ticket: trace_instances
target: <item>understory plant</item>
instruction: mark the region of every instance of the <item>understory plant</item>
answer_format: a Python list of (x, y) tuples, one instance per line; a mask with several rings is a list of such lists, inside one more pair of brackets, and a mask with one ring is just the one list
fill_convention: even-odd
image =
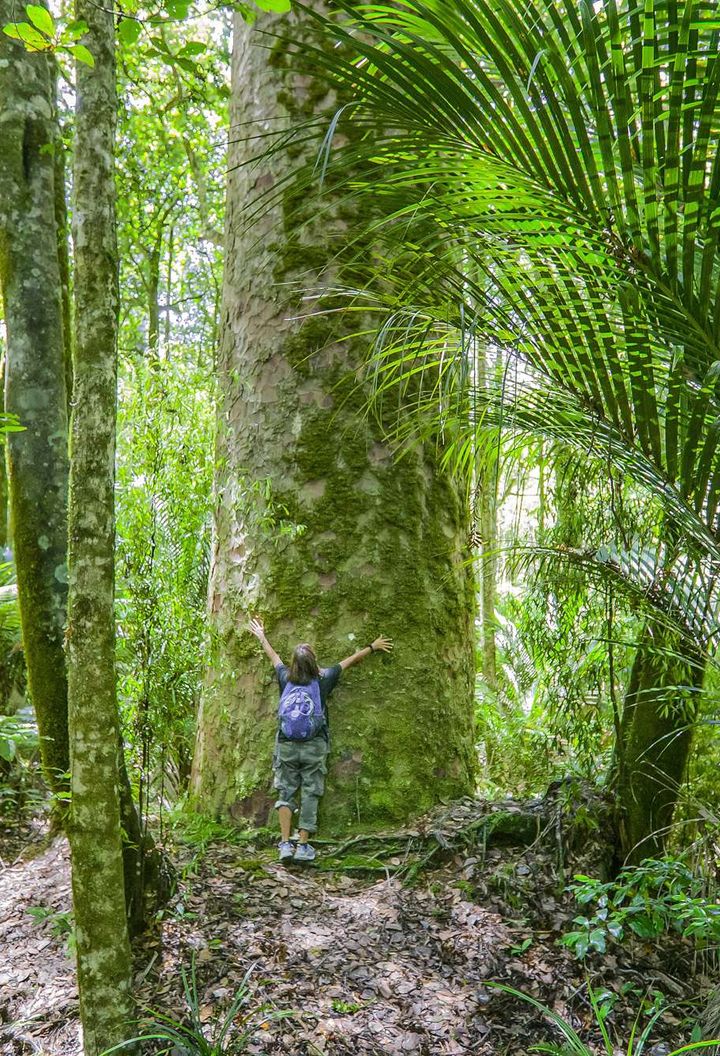
[(27, 708), (13, 715), (0, 715), (0, 815), (6, 812), (16, 815), (28, 806), (36, 807), (43, 794), (38, 787), (38, 753), (39, 739), (34, 717)]
[(173, 802), (184, 790), (190, 767), (194, 722), (204, 670), (204, 644), (209, 558), (209, 517), (212, 468), (213, 413), (210, 365), (171, 359), (146, 360), (136, 357), (126, 364), (121, 374), (118, 455), (118, 653), (119, 695), (126, 736), (139, 778), (138, 797), (145, 812), (151, 802)]
[(145, 1032), (105, 1051), (101, 1056), (124, 1050), (131, 1051), (137, 1042), (159, 1042), (161, 1047), (154, 1049), (158, 1056), (171, 1053), (175, 1056), (234, 1056), (247, 1050), (247, 1045), (256, 1031), (271, 1021), (292, 1016), (292, 1012), (273, 1009), (268, 1002), (257, 1004), (253, 1000), (249, 982), (255, 965), (247, 970), (229, 1005), (225, 1011), (208, 1018), (198, 992), (195, 960), (193, 956), (189, 973), (183, 966), (181, 973), (184, 998), (187, 1010), (186, 1015), (179, 1018), (167, 1015), (156, 1010), (151, 1010), (152, 1021)]
[(621, 942), (629, 931), (642, 939), (654, 939), (671, 932), (693, 939), (696, 944), (703, 946), (720, 942), (720, 906), (714, 898), (709, 897), (706, 879), (691, 870), (680, 860), (671, 857), (657, 860), (649, 859), (638, 866), (623, 868), (616, 879), (607, 883), (581, 874), (575, 876), (575, 882), (568, 888), (581, 906), (587, 907), (587, 913), (574, 918), (575, 929), (564, 936), (561, 942), (571, 948), (580, 959), (592, 951), (604, 953), (610, 940)]
[(11, 763), (24, 759), (34, 754), (38, 745), (38, 736), (37, 727), (32, 716), (26, 709), (13, 715), (6, 715), (0, 714), (0, 759), (7, 763)]
[[(663, 1012), (663, 1006), (655, 1007), (646, 1023), (642, 1026), (642, 1019), (645, 1009), (641, 1008), (634, 1021), (628, 1039), (621, 1043), (611, 1037), (606, 1021), (611, 1007), (601, 1000), (601, 994), (588, 985), (588, 994), (597, 1030), (602, 1038), (602, 1052), (608, 1056), (643, 1056), (651, 1042), (652, 1031)], [(552, 1026), (556, 1028), (562, 1038), (562, 1042), (542, 1042), (530, 1047), (529, 1052), (547, 1054), (547, 1056), (597, 1056), (597, 1050), (583, 1040), (568, 1021), (556, 1012), (529, 995), (504, 984), (490, 983), (490, 987), (520, 999), (539, 1011)], [(696, 1051), (708, 1051), (718, 1044), (717, 1040), (695, 1040), (672, 1051), (666, 1056), (677, 1056)]]

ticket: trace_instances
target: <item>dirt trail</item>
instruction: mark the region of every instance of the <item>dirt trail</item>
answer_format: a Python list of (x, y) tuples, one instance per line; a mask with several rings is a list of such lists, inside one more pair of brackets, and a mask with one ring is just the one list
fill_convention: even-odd
[[(503, 949), (513, 944), (512, 935), (497, 915), (463, 898), (455, 889), (404, 889), (396, 879), (369, 882), (308, 871), (299, 874), (273, 865), (241, 877), (237, 865), (228, 859), (187, 906), (202, 912), (202, 925), (184, 939), (200, 950), (208, 940), (212, 945), (205, 955), (209, 975), (231, 963), (239, 970), (250, 962), (258, 963), (257, 980), (272, 980), (262, 991), (278, 1005), (303, 1014), (266, 1031), (255, 1051), (344, 1053), (480, 1053), (488, 1029), (481, 1015), (488, 998), (482, 984), (499, 964)], [(239, 902), (236, 921), (227, 919), (227, 906)]]
[[(71, 910), (69, 852), (65, 840), (58, 840), (43, 853), (29, 861), (20, 861), (0, 871), (0, 1052), (9, 1054), (41, 1051), (51, 1055), (80, 1052), (76, 979), (73, 960), (66, 950), (65, 914)], [(42, 921), (28, 910), (47, 910), (49, 915)], [(27, 1038), (25, 1045), (13, 1041), (18, 1035)]]
[[(272, 849), (212, 844), (201, 857), (187, 854), (179, 887), (159, 926), (136, 951), (136, 985), (140, 1006), (180, 1015), (184, 1010), (180, 967), (195, 963), (201, 1019), (209, 1031), (222, 1014), (251, 964), (251, 1004), (294, 1013), (286, 1019), (259, 1021), (247, 1052), (293, 1056), (393, 1056), (410, 1052), (423, 1056), (525, 1056), (531, 1045), (551, 1036), (533, 1011), (484, 984), (500, 978), (551, 1003), (582, 1030), (591, 1024), (582, 996), (585, 972), (555, 941), (556, 931), (541, 937), (495, 911), (497, 901), (482, 897), (482, 878), (491, 867), (511, 869), (495, 850), (486, 859), (469, 858), (423, 874), (417, 886), (405, 886), (392, 877), (365, 879), (311, 869), (285, 869), (275, 863)], [(11, 1055), (79, 1056), (81, 1049), (74, 970), (62, 931), (70, 905), (68, 853), (62, 840), (36, 858), (7, 868), (0, 874), (0, 1053)], [(623, 982), (647, 970), (647, 965), (620, 966), (612, 957), (608, 977)], [(53, 913), (43, 920), (34, 919), (27, 910), (41, 905)], [(680, 1021), (671, 1015), (661, 1035), (669, 1039)], [(511, 867), (526, 880), (529, 867), (514, 858)], [(653, 1056), (669, 1051), (662, 1043)]]
[[(439, 1053), (454, 1054), (495, 1052), (482, 1044), (489, 1030), (481, 1015), (488, 996), (481, 985), (513, 938), (498, 916), (466, 900), (453, 890), (405, 889), (394, 879), (370, 882), (313, 871), (294, 872), (270, 862), (248, 868), (247, 851), (216, 847), (204, 858), (201, 875), (186, 880), (161, 931), (138, 952), (138, 989), (141, 1000), (154, 1007), (180, 1010), (178, 966), (195, 956), (203, 1017), (209, 1022), (220, 1013), (251, 963), (253, 999), (298, 1014), (259, 1029), (249, 1051), (259, 1053)], [(3, 1053), (18, 1054), (35, 1050), (58, 1056), (74, 1056), (80, 1051), (77, 995), (72, 962), (65, 949), (66, 939), (57, 933), (70, 904), (69, 864), (65, 841), (59, 841), (33, 861), (15, 864), (0, 874), (0, 938), (4, 952), (0, 978)], [(26, 911), (41, 906), (58, 915), (37, 921)]]

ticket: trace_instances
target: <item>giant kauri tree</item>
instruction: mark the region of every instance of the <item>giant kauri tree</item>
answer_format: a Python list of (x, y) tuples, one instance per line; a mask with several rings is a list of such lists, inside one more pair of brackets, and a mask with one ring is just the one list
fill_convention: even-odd
[[(215, 534), (210, 593), (212, 666), (200, 712), (192, 784), (200, 808), (265, 821), (271, 804), (270, 771), (277, 693), (267, 662), (246, 627), (249, 613), (263, 615), (270, 640), (285, 660), (298, 640), (314, 642), (321, 664), (330, 665), (383, 633), (396, 639), (392, 658), (376, 658), (344, 679), (332, 702), (328, 790), (323, 807), (326, 831), (402, 818), (472, 789), (473, 759), (474, 589), (465, 546), (468, 530), (464, 491), (441, 466), (441, 450), (420, 444), (397, 461), (380, 426), (366, 412), (367, 394), (357, 383), (370, 340), (341, 339), (330, 316), (310, 313), (298, 290), (331, 284), (335, 235), (357, 222), (352, 209), (333, 199), (321, 218), (304, 209), (301, 192), (283, 183), (308, 150), (295, 142), (257, 159), (267, 141), (263, 137), (318, 116), (328, 126), (338, 101), (312, 67), (313, 27), (307, 15), (297, 14), (283, 24), (293, 43), (263, 32), (279, 26), (262, 17), (251, 28), (237, 15), (235, 27), (223, 311), (220, 345)], [(259, 223), (248, 224), (248, 204), (266, 191), (276, 195)]]
[[(435, 372), (437, 356), (425, 356), (428, 333), (455, 331), (457, 358), (466, 355), (470, 337), (500, 345), (519, 363), (515, 385), (503, 385), (494, 419), (591, 453), (638, 483), (657, 510), (657, 535), (643, 548), (629, 546), (614, 565), (625, 586), (673, 615), (678, 663), (663, 662), (651, 637), (642, 637), (624, 723), (625, 775), (618, 787), (627, 815), (620, 828), (624, 854), (660, 849), (682, 781), (702, 672), (697, 656), (715, 650), (715, 571), (720, 555), (720, 391), (718, 369), (720, 338), (720, 157), (718, 150), (720, 99), (717, 5), (694, 0), (682, 5), (540, 0), (531, 9), (516, 0), (398, 0), (397, 4), (360, 5), (336, 0), (343, 15), (325, 22), (325, 39), (336, 46), (314, 56), (338, 90), (353, 101), (340, 120), (327, 180), (353, 173), (353, 193), (367, 213), (386, 194), (404, 195), (398, 222), (374, 233), (387, 265), (371, 292), (385, 307), (386, 333), (394, 325), (398, 362)], [(418, 260), (426, 267), (423, 287), (407, 280)], [(352, 255), (360, 243), (354, 232), (346, 247)], [(361, 150), (353, 139), (359, 127), (366, 132)], [(605, 574), (613, 563), (597, 555)]]

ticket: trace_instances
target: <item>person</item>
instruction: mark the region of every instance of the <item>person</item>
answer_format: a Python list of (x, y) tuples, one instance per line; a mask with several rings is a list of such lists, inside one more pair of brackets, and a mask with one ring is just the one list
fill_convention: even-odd
[[(329, 747), (329, 731), (327, 715), (327, 701), (344, 671), (377, 652), (391, 652), (392, 640), (382, 636), (328, 669), (319, 669), (314, 649), (307, 643), (296, 645), (288, 668), (267, 640), (262, 620), (253, 617), (248, 628), (257, 638), (276, 671), (280, 694), (279, 721), (273, 760), (274, 782), (279, 797), (274, 807), (278, 810), (280, 829), (279, 853), (281, 862), (311, 862), (317, 854), (309, 842), (310, 835), (316, 831), (318, 803), (324, 791), (324, 778)], [(290, 839), (292, 817), (297, 808), (294, 798), (300, 790), (299, 841), (296, 850)], [(292, 694), (306, 701), (305, 714), (298, 717), (298, 710), (288, 719), (293, 703)]]

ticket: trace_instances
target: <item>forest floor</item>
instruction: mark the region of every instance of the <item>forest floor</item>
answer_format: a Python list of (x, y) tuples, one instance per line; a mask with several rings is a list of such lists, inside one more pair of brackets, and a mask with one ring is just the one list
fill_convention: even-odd
[[(416, 848), (422, 831), (385, 836), (390, 855), (382, 862), (377, 841), (374, 856), (357, 854), (361, 844), (324, 850), (317, 867), (287, 869), (277, 864), (271, 835), (263, 831), (228, 840), (176, 840), (172, 848), (178, 888), (153, 930), (136, 945), (136, 990), (140, 1008), (180, 1018), (187, 1013), (180, 968), (195, 968), (199, 1022), (211, 1033), (248, 971), (249, 1053), (300, 1056), (391, 1056), (410, 1052), (426, 1056), (523, 1056), (538, 1042), (559, 1037), (534, 1008), (487, 984), (498, 981), (528, 993), (566, 1017), (592, 1046), (599, 1040), (588, 995), (588, 980), (611, 1009), (607, 1021), (623, 1054), (633, 1018), (649, 995), (664, 1006), (646, 1054), (662, 1056), (689, 1039), (699, 994), (710, 985), (685, 942), (665, 939), (660, 945), (632, 942), (581, 963), (558, 940), (577, 912), (559, 871), (557, 842), (537, 839), (528, 847), (459, 844), (452, 834), (476, 828), (472, 819), (495, 806), (468, 801), (448, 808), (431, 826), (436, 850), (421, 870), (408, 869), (409, 854), (397, 856), (397, 841)], [(77, 995), (71, 945), (71, 902), (68, 851), (62, 838), (43, 846), (41, 828), (36, 824), (0, 844), (0, 1052), (9, 1056), (77, 1056), (81, 1052)], [(587, 868), (589, 844), (578, 861)]]

